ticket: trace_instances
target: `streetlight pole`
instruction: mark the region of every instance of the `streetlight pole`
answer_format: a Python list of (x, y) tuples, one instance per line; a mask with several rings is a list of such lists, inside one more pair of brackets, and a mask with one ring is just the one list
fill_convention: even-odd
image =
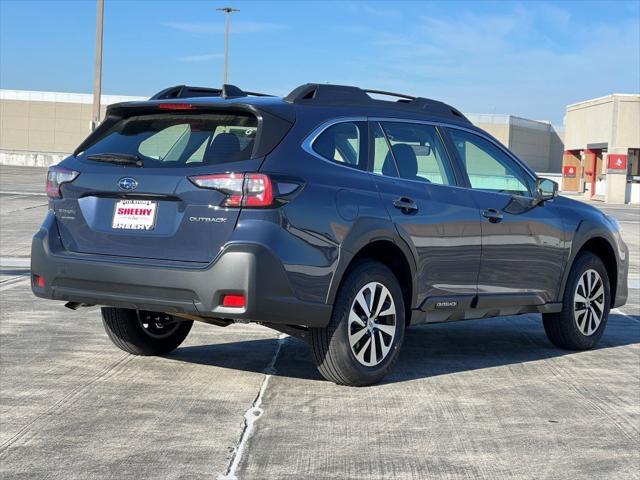
[(229, 43), (230, 25), (230, 21), (231, 13), (235, 12), (239, 12), (241, 10), (228, 7), (218, 8), (215, 10), (225, 12), (226, 16), (226, 25), (225, 44), (224, 61), (223, 84), (227, 84), (228, 72), (228, 59)]
[(97, 0), (97, 13), (96, 36), (96, 50), (94, 76), (93, 109), (92, 113), (91, 130), (95, 129), (100, 122), (101, 90), (102, 62), (103, 27), (103, 22), (104, 0)]

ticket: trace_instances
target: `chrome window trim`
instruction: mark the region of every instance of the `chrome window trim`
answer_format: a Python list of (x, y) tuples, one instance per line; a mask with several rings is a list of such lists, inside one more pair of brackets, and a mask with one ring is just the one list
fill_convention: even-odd
[(342, 123), (361, 122), (366, 122), (368, 121), (367, 117), (339, 117), (324, 122), (314, 129), (302, 142), (302, 149), (309, 154), (325, 162), (359, 172), (365, 173), (369, 173), (368, 170), (362, 170), (356, 167), (343, 162), (339, 162), (331, 159), (326, 158), (316, 152), (313, 148), (313, 144), (322, 133), (331, 126)]
[[(431, 125), (435, 127), (441, 127), (457, 129), (474, 134), (490, 142), (515, 162), (530, 178), (534, 184), (538, 177), (527, 165), (501, 144), (481, 131), (441, 121), (422, 120), (393, 117), (386, 117), (374, 116), (370, 117), (362, 116), (356, 116), (350, 117), (337, 117), (322, 123), (306, 136), (301, 145), (304, 151), (313, 156), (323, 161), (335, 166), (346, 168), (353, 171), (371, 175), (375, 178), (386, 178), (422, 184), (426, 183), (425, 182), (397, 177), (387, 177), (383, 175), (378, 175), (368, 169), (364, 170), (343, 163), (328, 159), (315, 152), (312, 147), (316, 139), (328, 128), (336, 124), (352, 122), (382, 122), (386, 121), (393, 122), (413, 123)], [(440, 186), (452, 188), (462, 188), (469, 190), (473, 188), (460, 185), (440, 185)]]

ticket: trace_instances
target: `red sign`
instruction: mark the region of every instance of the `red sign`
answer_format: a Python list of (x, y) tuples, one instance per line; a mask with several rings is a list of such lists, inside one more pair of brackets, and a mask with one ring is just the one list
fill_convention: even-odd
[(608, 169), (619, 170), (627, 170), (628, 158), (626, 154), (608, 154)]
[(576, 166), (568, 165), (564, 165), (563, 168), (563, 176), (567, 178), (576, 178), (577, 168)]

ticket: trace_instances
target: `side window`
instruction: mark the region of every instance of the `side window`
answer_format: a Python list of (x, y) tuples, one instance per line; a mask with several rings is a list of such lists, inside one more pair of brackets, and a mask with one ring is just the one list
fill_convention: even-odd
[[(446, 185), (451, 185), (455, 184), (452, 168), (443, 145), (434, 126), (429, 125), (401, 122), (384, 122), (374, 127), (375, 137), (375, 150), (374, 172), (387, 176), (398, 176), (402, 178), (416, 181)], [(383, 130), (391, 147), (390, 151), (384, 138), (378, 140), (378, 135), (382, 135)]]
[(471, 133), (455, 129), (448, 129), (449, 133), (469, 178), (472, 188), (525, 196), (530, 195), (526, 173), (505, 153), (492, 143), (485, 139)]
[(315, 152), (324, 158), (341, 164), (362, 170), (366, 170), (367, 166), (367, 126), (366, 122), (345, 122), (332, 125), (323, 131), (314, 141), (312, 147)]

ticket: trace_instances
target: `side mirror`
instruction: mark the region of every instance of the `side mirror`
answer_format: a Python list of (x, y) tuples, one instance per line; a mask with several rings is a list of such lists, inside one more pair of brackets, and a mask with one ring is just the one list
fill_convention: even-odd
[(549, 179), (543, 178), (537, 178), (535, 186), (535, 199), (537, 203), (541, 203), (545, 201), (550, 200), (558, 196), (558, 192), (559, 188), (558, 183)]

